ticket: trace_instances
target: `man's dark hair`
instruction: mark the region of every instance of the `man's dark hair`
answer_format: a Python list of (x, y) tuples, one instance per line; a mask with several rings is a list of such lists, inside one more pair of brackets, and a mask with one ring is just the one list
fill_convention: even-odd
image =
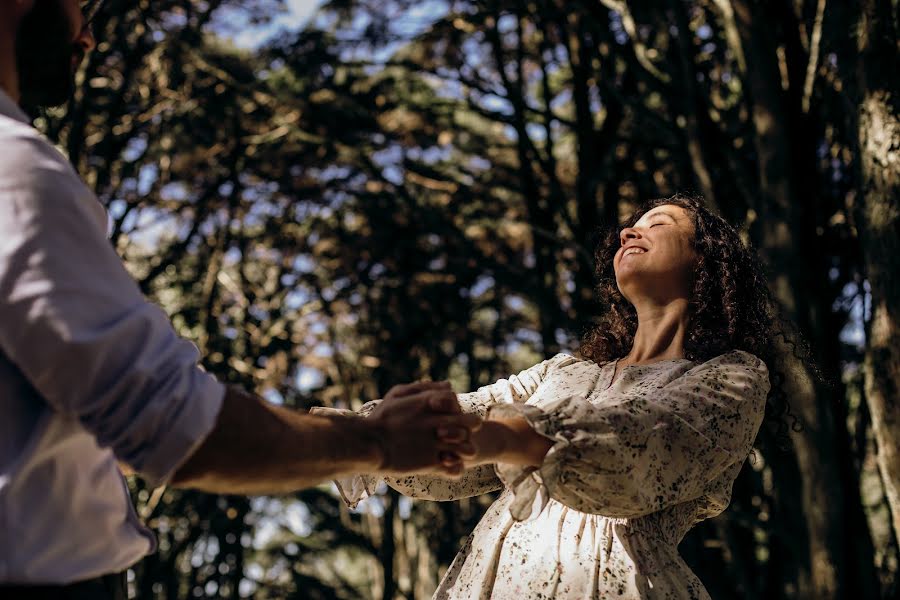
[(33, 7), (23, 18), (17, 30), (15, 52), (19, 81), (20, 103), (30, 113), (39, 108), (58, 106), (66, 103), (73, 93), (74, 85), (73, 60), (81, 61), (84, 51), (74, 40), (73, 24), (60, 0), (35, 0)]

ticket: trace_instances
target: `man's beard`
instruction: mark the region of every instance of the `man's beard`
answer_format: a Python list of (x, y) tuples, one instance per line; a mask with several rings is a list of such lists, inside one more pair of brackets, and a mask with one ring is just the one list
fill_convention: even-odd
[(73, 58), (83, 58), (84, 51), (74, 40), (73, 24), (60, 0), (36, 0), (31, 10), (23, 18), (16, 34), (16, 57), (22, 107), (35, 108), (59, 106), (68, 101), (74, 91), (74, 75)]

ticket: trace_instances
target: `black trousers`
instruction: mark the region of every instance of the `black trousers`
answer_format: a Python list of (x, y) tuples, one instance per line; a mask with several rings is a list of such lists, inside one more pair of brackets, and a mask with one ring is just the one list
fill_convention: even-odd
[(0, 600), (128, 600), (126, 573), (122, 572), (62, 586), (44, 585), (8, 585), (0, 584)]

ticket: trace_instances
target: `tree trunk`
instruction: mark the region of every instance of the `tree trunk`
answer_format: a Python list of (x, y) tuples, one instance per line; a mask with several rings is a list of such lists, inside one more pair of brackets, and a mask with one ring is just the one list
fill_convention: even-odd
[(867, 0), (861, 3), (861, 18), (858, 31), (858, 79), (860, 93), (858, 111), (861, 196), (855, 215), (871, 294), (871, 320), (869, 324), (865, 360), (865, 392), (878, 449), (877, 458), (891, 512), (894, 535), (900, 540), (900, 401), (900, 340), (898, 336), (898, 309), (900, 305), (900, 184), (900, 89), (898, 82), (897, 27), (893, 20), (891, 2), (887, 0)]
[[(808, 129), (789, 122), (790, 102), (781, 85), (782, 77), (778, 62), (778, 42), (771, 26), (770, 6), (745, 0), (734, 0), (733, 5), (741, 33), (742, 53), (746, 59), (745, 85), (754, 129), (760, 193), (757, 210), (761, 217), (754, 235), (758, 246), (773, 271), (772, 289), (802, 333), (815, 343), (823, 319), (814, 306), (817, 277), (821, 277), (815, 248), (818, 242), (815, 232), (815, 199), (808, 196), (814, 189), (808, 182), (815, 177), (803, 169), (809, 166), (796, 158), (808, 140), (798, 139)], [(785, 390), (805, 429), (793, 438), (802, 478), (802, 514), (794, 516), (806, 520), (809, 539), (809, 573), (800, 573), (800, 597), (832, 598), (847, 595), (849, 584), (844, 570), (846, 541), (843, 530), (845, 498), (838, 469), (835, 428), (834, 395), (824, 385), (817, 385), (808, 365), (790, 356), (790, 351), (785, 347)]]

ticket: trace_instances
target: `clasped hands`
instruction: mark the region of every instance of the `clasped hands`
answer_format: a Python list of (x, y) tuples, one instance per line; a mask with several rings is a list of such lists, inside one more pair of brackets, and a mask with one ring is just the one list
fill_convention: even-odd
[(484, 420), (476, 414), (463, 414), (455, 393), (447, 382), (419, 382), (393, 387), (366, 420), (374, 429), (379, 451), (380, 473), (391, 474), (434, 473), (452, 477), (459, 476), (465, 468), (481, 464), (503, 462), (538, 466), (552, 443), (532, 429), (524, 419)]

